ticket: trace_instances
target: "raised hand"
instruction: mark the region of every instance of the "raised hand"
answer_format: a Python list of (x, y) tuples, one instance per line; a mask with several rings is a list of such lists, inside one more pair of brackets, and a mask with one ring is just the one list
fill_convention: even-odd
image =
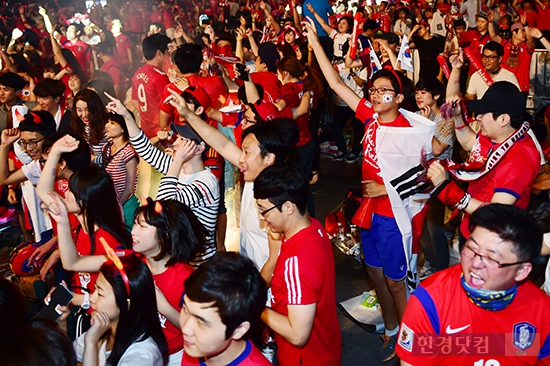
[(12, 144), (20, 138), (20, 133), (19, 129), (15, 128), (10, 128), (12, 129), (6, 129), (2, 131), (1, 138), (1, 143), (5, 145), (10, 145)]
[(55, 142), (52, 147), (52, 151), (57, 151), (61, 153), (71, 152), (76, 150), (78, 148), (80, 141), (79, 141), (72, 136), (67, 134), (60, 139)]

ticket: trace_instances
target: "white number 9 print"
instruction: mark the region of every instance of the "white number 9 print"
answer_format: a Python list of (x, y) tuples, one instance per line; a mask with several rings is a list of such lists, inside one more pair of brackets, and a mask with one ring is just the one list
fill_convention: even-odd
[(138, 99), (140, 103), (140, 108), (142, 112), (147, 112), (148, 107), (147, 102), (146, 94), (145, 92), (145, 88), (143, 84), (139, 84), (137, 92), (138, 95)]

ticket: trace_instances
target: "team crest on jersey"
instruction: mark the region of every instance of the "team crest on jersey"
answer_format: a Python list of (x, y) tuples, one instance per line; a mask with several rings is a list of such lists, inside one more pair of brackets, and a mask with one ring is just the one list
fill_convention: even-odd
[(81, 52), (82, 51), (82, 47), (80, 46), (76, 48), (79, 50), (77, 51)]
[(414, 335), (414, 331), (413, 331), (403, 323), (400, 330), (399, 335), (399, 339), (398, 341), (400, 346), (404, 348), (406, 350), (410, 352), (412, 351)]
[(514, 345), (522, 351), (532, 346), (536, 333), (536, 327), (531, 324), (527, 322), (523, 322), (514, 325), (513, 331)]

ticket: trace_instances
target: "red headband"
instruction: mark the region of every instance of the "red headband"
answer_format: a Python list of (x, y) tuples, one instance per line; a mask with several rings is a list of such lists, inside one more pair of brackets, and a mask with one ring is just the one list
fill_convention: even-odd
[(399, 76), (395, 70), (390, 66), (383, 67), (390, 71), (394, 75), (398, 82), (399, 88), (399, 94), (403, 94), (403, 88), (401, 80)]

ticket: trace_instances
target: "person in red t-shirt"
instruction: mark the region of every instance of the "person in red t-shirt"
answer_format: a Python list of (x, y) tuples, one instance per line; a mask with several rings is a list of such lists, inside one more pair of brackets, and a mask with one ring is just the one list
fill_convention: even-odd
[[(66, 195), (66, 200), (57, 194), (51, 194), (55, 174), (42, 174), (37, 186), (37, 193), (47, 207), (51, 217), (57, 222), (58, 237), (61, 259), (64, 268), (74, 272), (72, 281), (74, 286), (78, 286), (93, 290), (101, 264), (105, 261), (104, 253), (106, 254), (105, 244), (114, 249), (119, 249), (123, 254), (125, 249), (131, 247), (131, 238), (124, 225), (122, 217), (122, 209), (118, 201), (112, 181), (107, 172), (97, 166), (87, 166), (76, 171), (69, 179), (69, 190)], [(69, 136), (65, 136), (51, 148), (60, 152), (69, 152), (75, 150), (81, 142)], [(76, 244), (73, 239), (72, 232), (68, 216), (69, 212), (75, 214), (79, 220), (80, 226), (77, 232)], [(44, 168), (49, 172), (56, 172), (58, 160), (49, 159)], [(75, 296), (71, 302), (75, 305), (86, 305), (87, 296)], [(109, 211), (109, 215), (104, 214)]]
[(254, 337), (255, 344), (260, 343), (261, 325), (260, 316), (265, 306), (266, 298), (266, 289), (265, 284), (258, 270), (250, 259), (236, 253), (226, 252), (220, 253), (202, 265), (185, 280), (185, 293), (181, 299), (180, 327), (183, 334), (184, 356), (181, 365), (223, 365), (246, 366), (270, 366), (271, 364), (253, 344), (249, 338)]
[(143, 54), (146, 60), (146, 64), (137, 70), (132, 79), (132, 101), (141, 118), (141, 128), (148, 138), (156, 137), (159, 127), (159, 105), (161, 102), (161, 93), (169, 82), (168, 76), (162, 70), (168, 57), (168, 46), (170, 39), (164, 35), (160, 34), (154, 34), (144, 39), (142, 44)]
[(88, 75), (92, 74), (94, 70), (94, 66), (92, 58), (92, 51), (91, 47), (79, 39), (81, 32), (74, 23), (67, 28), (66, 39), (61, 38), (61, 43), (62, 47), (70, 50), (75, 56), (82, 68)]
[(115, 93), (117, 98), (121, 100), (125, 100), (124, 75), (122, 71), (123, 67), (118, 63), (117, 58), (115, 58), (113, 46), (110, 42), (100, 42), (97, 46), (98, 55), (103, 63), (100, 70), (108, 73), (111, 77), (113, 81)]
[(123, 70), (128, 70), (132, 68), (133, 63), (132, 46), (131, 41), (129, 37), (122, 33), (123, 28), (122, 23), (119, 19), (113, 19), (111, 27), (111, 31), (115, 39), (116, 49), (116, 53), (115, 51), (117, 61)]
[(361, 231), (362, 244), (369, 278), (373, 281), (383, 315), (386, 330), (382, 338), (384, 343), (379, 355), (380, 361), (387, 361), (395, 356), (395, 345), (400, 322), (407, 302), (407, 290), (405, 282), (408, 267), (400, 230), (397, 225), (378, 163), (376, 136), (379, 126), (406, 128), (411, 126), (399, 111), (399, 105), (404, 99), (402, 78), (392, 70), (384, 69), (377, 72), (372, 79), (373, 85), (370, 91), (370, 101), (360, 97), (344, 83), (322, 50), (312, 22), (307, 22), (305, 26), (310, 44), (314, 51), (322, 71), (330, 87), (356, 114), (357, 118), (365, 124), (362, 171), (363, 196), (372, 203), (372, 211), (365, 215), (373, 219), (369, 229)]
[(209, 234), (204, 227), (189, 208), (184, 204), (174, 200), (154, 201), (148, 197), (147, 202), (136, 210), (134, 224), (132, 229), (133, 249), (136, 253), (140, 254), (152, 272), (155, 283), (161, 293), (157, 292), (157, 304), (161, 325), (168, 344), (169, 358), (169, 365), (181, 365), (183, 350), (183, 340), (181, 331), (179, 327), (179, 315), (181, 308), (180, 301), (185, 291), (184, 282), (193, 272), (193, 268), (188, 264), (205, 244), (205, 236)]
[(287, 164), (277, 164), (265, 168), (254, 181), (254, 195), (262, 220), (265, 220), (273, 233), (282, 234), (282, 242), (271, 283), (270, 308), (266, 308), (262, 314), (262, 319), (275, 333), (275, 341), (277, 345), (277, 358), (280, 366), (297, 365), (312, 365), (325, 366), (340, 365), (342, 360), (342, 350), (336, 304), (334, 259), (332, 254), (331, 243), (326, 232), (318, 221), (309, 217), (307, 213), (308, 179), (298, 169)]
[[(491, 37), (488, 30), (488, 14), (484, 11), (480, 11), (476, 16), (476, 21), (477, 29), (471, 29), (465, 32), (458, 34), (459, 45), (463, 48), (468, 47), (472, 53), (478, 60), (480, 60), (484, 45), (491, 41)], [(472, 75), (476, 70), (471, 63), (467, 75)]]
[(492, 21), (492, 14), (489, 14), (489, 32), (493, 40), (501, 44), (504, 48), (504, 54), (501, 63), (502, 67), (516, 75), (521, 91), (527, 94), (530, 88), (530, 67), (532, 55), (535, 49), (535, 40), (530, 34), (526, 32), (523, 25), (518, 21), (511, 26), (512, 38), (508, 41), (502, 38), (496, 33), (494, 25)]
[(493, 366), (506, 365), (550, 365), (550, 321), (550, 298), (527, 278), (534, 267), (532, 263), (540, 254), (543, 237), (541, 228), (532, 216), (520, 208), (502, 204), (491, 204), (480, 208), (471, 217), (472, 232), (462, 248), (460, 264), (437, 273), (422, 283), (410, 299), (401, 325), (397, 352), (401, 360), (401, 365), (440, 365), (444, 366), (465, 365)]

